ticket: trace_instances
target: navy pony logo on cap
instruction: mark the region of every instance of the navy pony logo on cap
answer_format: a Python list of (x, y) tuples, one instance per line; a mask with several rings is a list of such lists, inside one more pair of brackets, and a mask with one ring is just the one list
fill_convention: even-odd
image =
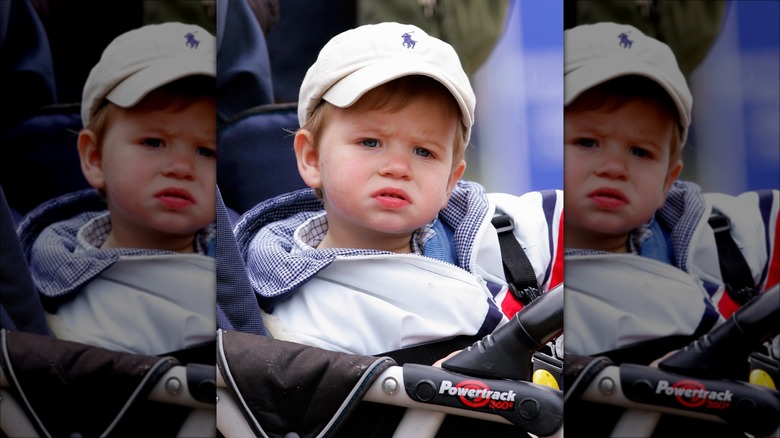
[(200, 41), (197, 40), (192, 32), (185, 34), (186, 41), (186, 45), (191, 48), (197, 49), (199, 45)]
[(403, 40), (403, 45), (408, 48), (412, 48), (412, 50), (415, 46), (417, 41), (413, 40), (411, 35), (409, 34), (414, 32), (412, 30), (412, 32), (408, 32), (403, 34), (402, 36)]
[(626, 32), (624, 32), (617, 35), (620, 40), (619, 44), (621, 47), (630, 49), (632, 47), (633, 41), (629, 39), (629, 38)]

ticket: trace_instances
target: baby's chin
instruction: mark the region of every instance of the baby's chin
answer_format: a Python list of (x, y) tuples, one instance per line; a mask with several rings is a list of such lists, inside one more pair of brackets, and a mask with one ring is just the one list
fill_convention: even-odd
[(591, 223), (567, 223), (564, 224), (564, 228), (566, 236), (573, 236), (577, 234), (581, 236), (593, 239), (598, 238), (612, 238), (627, 237), (629, 233), (637, 227), (625, 224), (611, 224), (599, 223), (595, 224)]
[(621, 233), (625, 233), (637, 228), (648, 222), (653, 217), (638, 217), (638, 215), (632, 214), (626, 209), (619, 211), (591, 210), (576, 211), (572, 207), (568, 210), (564, 209), (565, 213), (564, 224), (565, 227), (579, 228), (589, 229), (595, 232), (613, 233), (617, 234)]
[(391, 236), (397, 237), (404, 236), (411, 236), (414, 232), (430, 223), (432, 221), (427, 221), (423, 222), (415, 222), (407, 223), (402, 225), (394, 226), (386, 226), (389, 225), (375, 227), (373, 231)]
[(152, 230), (159, 234), (162, 239), (167, 239), (173, 241), (185, 239), (194, 239), (199, 232), (209, 226), (211, 222), (200, 225), (200, 223), (177, 227), (172, 226), (164, 227), (157, 227)]

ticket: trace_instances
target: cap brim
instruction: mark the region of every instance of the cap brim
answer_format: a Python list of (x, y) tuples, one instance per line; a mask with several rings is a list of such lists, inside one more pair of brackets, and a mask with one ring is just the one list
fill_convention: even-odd
[(151, 91), (175, 80), (190, 76), (201, 75), (216, 77), (216, 62), (202, 58), (177, 58), (163, 61), (157, 61), (153, 65), (138, 71), (121, 82), (106, 95), (106, 99), (121, 107), (127, 108), (136, 104)]
[(652, 65), (627, 58), (621, 58), (612, 60), (606, 59), (600, 62), (593, 61), (584, 66), (578, 67), (564, 74), (564, 105), (568, 105), (585, 91), (597, 85), (618, 77), (630, 75), (637, 75), (647, 77), (660, 85), (670, 96), (678, 110), (681, 126), (686, 127), (690, 122), (688, 112), (684, 103), (678, 92), (666, 78), (664, 74)]
[(399, 57), (372, 63), (355, 71), (338, 81), (323, 94), (322, 98), (333, 105), (343, 108), (349, 107), (367, 92), (385, 83), (405, 76), (418, 75), (428, 76), (436, 80), (446, 87), (456, 100), (461, 111), (463, 124), (469, 129), (473, 126), (472, 116), (463, 97), (464, 91), (458, 89), (443, 70), (418, 59), (413, 60), (403, 57)]

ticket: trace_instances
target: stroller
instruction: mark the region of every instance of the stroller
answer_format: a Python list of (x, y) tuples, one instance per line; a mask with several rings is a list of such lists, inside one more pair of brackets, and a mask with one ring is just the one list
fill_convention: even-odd
[[(441, 369), (411, 364), (396, 366), (382, 358), (357, 358), (300, 346), (288, 350), (268, 347), (269, 340), (234, 332), (221, 332), (218, 341), (218, 428), (225, 437), (252, 436), (282, 436), (294, 426), (301, 436), (329, 436), (337, 432), (341, 422), (354, 411), (354, 404), (363, 401), (408, 408), (392, 436), (435, 436), (446, 415), (460, 415), (493, 422), (509, 422), (522, 431), (538, 436), (563, 436), (561, 391), (528, 381), (528, 363), (533, 367), (531, 353), (562, 332), (563, 292), (559, 289), (547, 293), (517, 314), (512, 322), (444, 362)], [(780, 312), (780, 289), (775, 288), (741, 308), (723, 325), (662, 361), (658, 368), (632, 364), (613, 365), (606, 357), (567, 357), (565, 381), (568, 386), (563, 401), (574, 410), (581, 401), (625, 409), (609, 436), (670, 436), (674, 430), (656, 430), (662, 415), (697, 420), (701, 428), (712, 426), (743, 431), (750, 436), (776, 436), (780, 430), (780, 394), (770, 383), (763, 386), (754, 378), (748, 383), (731, 376), (750, 361), (754, 372), (770, 374), (777, 381), (777, 353), (767, 352), (756, 354), (755, 349), (778, 333), (776, 321)], [(306, 395), (318, 401), (327, 400), (316, 393), (333, 387), (323, 383), (339, 382), (343, 389), (333, 410), (326, 404), (316, 406), (324, 411), (317, 429), (294, 412), (269, 413), (268, 393), (258, 394), (256, 383), (265, 381), (256, 375), (264, 368), (248, 364), (271, 363), (285, 356), (285, 351), (307, 362), (307, 370), (317, 377), (299, 381)], [(362, 372), (355, 376), (332, 376), (344, 360)], [(313, 356), (328, 356), (328, 366), (319, 367), (306, 360)]]
[[(780, 327), (777, 323), (780, 317), (780, 288), (774, 287), (743, 306), (723, 324), (660, 361), (657, 368), (629, 363), (615, 364), (606, 357), (567, 357), (564, 371), (567, 390), (565, 397), (566, 410), (591, 413), (609, 425), (609, 436), (622, 437), (668, 436), (680, 434), (684, 430), (705, 434), (709, 431), (720, 436), (780, 436), (780, 393), (777, 389), (780, 363), (777, 344)], [(592, 430), (583, 434), (589, 437)]]
[[(409, 363), (399, 366), (388, 357), (366, 357), (325, 351), (310, 347), (238, 332), (220, 331), (218, 337), (218, 383), (217, 428), (224, 437), (261, 436), (283, 436), (294, 431), (299, 436), (352, 435), (349, 423), (350, 416), (366, 414), (358, 409), (359, 404), (404, 408), (392, 436), (435, 437), (447, 415), (485, 421), (487, 425), (479, 426), (481, 431), (491, 431), (490, 424), (513, 425), (518, 434), (530, 433), (540, 437), (561, 437), (563, 432), (563, 393), (556, 388), (530, 381), (534, 353), (561, 333), (563, 318), (563, 290), (559, 288), (545, 294), (515, 315), (511, 323), (503, 326), (490, 335), (445, 361), (441, 368)], [(300, 374), (281, 371), (284, 365), (295, 366), (294, 361), (304, 362)]]

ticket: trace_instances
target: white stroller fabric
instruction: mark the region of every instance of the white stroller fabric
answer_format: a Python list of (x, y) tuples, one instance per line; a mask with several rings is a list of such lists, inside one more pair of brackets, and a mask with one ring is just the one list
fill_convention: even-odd
[[(343, 259), (339, 258), (300, 288), (298, 292), (276, 306), (273, 314), (266, 317), (266, 325), (275, 337), (331, 350), (366, 355), (377, 354), (458, 335), (472, 335), (478, 332), (488, 314), (488, 300), (493, 301), (489, 291), (478, 278), (455, 266), (436, 260), (413, 255), (394, 254)], [(500, 322), (504, 323), (508, 320), (504, 316)]]
[(122, 257), (87, 284), (68, 305), (61, 306), (56, 313), (47, 314), (47, 322), (57, 338), (98, 346), (116, 351), (150, 355), (163, 354), (214, 341), (215, 337), (215, 260), (211, 257), (195, 254)]
[(714, 308), (707, 293), (697, 279), (672, 266), (644, 257), (623, 254), (615, 255), (598, 255), (571, 257), (566, 259), (566, 277), (577, 280), (567, 283), (565, 299), (566, 312), (565, 321), (565, 352), (577, 355), (594, 355), (650, 340), (677, 335), (689, 336), (694, 334), (705, 318), (714, 313)]

